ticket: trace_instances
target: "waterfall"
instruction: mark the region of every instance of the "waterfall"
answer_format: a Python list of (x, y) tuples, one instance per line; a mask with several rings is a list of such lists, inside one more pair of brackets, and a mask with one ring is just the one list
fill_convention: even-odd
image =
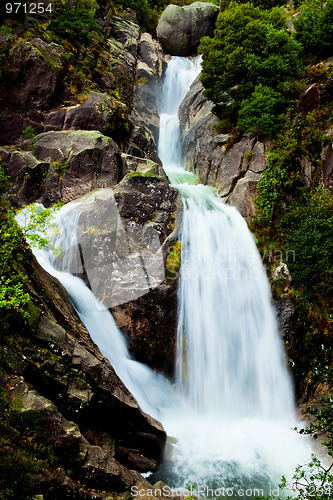
[(171, 183), (181, 192), (184, 209), (181, 236), (181, 258), (177, 363), (174, 388), (166, 378), (131, 358), (127, 343), (106, 307), (98, 301), (82, 280), (69, 273), (74, 262), (80, 267), (77, 236), (80, 214), (95, 202), (98, 191), (61, 207), (57, 217), (60, 233), (55, 244), (63, 247), (64, 259), (56, 259), (51, 252), (35, 250), (36, 256), (42, 266), (60, 281), (67, 290), (78, 313), (94, 341), (113, 365), (118, 375), (137, 400), (142, 409), (162, 421), (167, 432), (173, 439), (163, 466), (152, 478), (162, 479), (173, 487), (183, 487), (187, 481), (217, 488), (229, 488), (234, 498), (238, 497), (237, 489), (262, 487), (268, 494), (270, 487), (275, 488), (282, 474), (293, 472), (295, 466), (309, 457), (310, 449), (305, 439), (292, 430), (296, 423), (292, 386), (276, 324), (268, 283), (253, 238), (240, 214), (233, 208), (223, 204), (212, 188), (198, 184), (193, 173), (185, 172), (180, 140), (177, 110), (191, 83), (201, 70), (199, 59), (170, 58), (163, 88), (163, 107), (160, 119), (159, 154)]
[(181, 149), (175, 137), (179, 131), (177, 110), (191, 83), (199, 70), (197, 62), (193, 63), (186, 59), (174, 58), (170, 63), (166, 77), (161, 122), (169, 125), (161, 131), (159, 151), (166, 173), (170, 172), (174, 184), (182, 194), (184, 210), (182, 232), (180, 307), (178, 332), (177, 385), (189, 400), (191, 409), (197, 411), (219, 411), (221, 415), (243, 417), (257, 416), (279, 418), (283, 416), (293, 416), (293, 392), (290, 379), (285, 366), (285, 359), (278, 333), (267, 279), (253, 238), (244, 220), (236, 209), (224, 204), (209, 187), (186, 183), (174, 179), (175, 166), (182, 164)]
[(164, 82), (159, 152), (165, 170), (171, 182), (181, 192), (184, 208), (181, 236), (181, 268), (180, 273), (176, 379), (176, 388), (183, 402), (182, 416), (168, 415), (164, 421), (168, 433), (178, 439), (165, 479), (179, 485), (184, 477), (196, 483), (230, 487), (237, 498), (237, 488), (245, 486), (266, 488), (277, 480), (282, 470), (289, 471), (308, 456), (309, 448), (292, 429), (296, 421), (292, 383), (286, 367), (286, 360), (278, 330), (267, 278), (253, 238), (244, 220), (236, 209), (223, 203), (212, 188), (197, 184), (194, 174), (184, 171), (184, 159), (182, 154), (177, 113), (179, 105), (189, 89), (190, 84), (200, 72), (200, 61), (174, 57), (169, 63)]

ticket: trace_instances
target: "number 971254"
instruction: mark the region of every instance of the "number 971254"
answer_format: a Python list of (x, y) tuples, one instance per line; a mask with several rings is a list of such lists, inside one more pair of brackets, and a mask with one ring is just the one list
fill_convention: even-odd
[(17, 14), (22, 12), (30, 14), (35, 14), (52, 13), (53, 9), (52, 8), (52, 3), (48, 2), (28, 3), (30, 4), (24, 3), (15, 2), (9, 3), (8, 1), (5, 5), (5, 10), (7, 14)]

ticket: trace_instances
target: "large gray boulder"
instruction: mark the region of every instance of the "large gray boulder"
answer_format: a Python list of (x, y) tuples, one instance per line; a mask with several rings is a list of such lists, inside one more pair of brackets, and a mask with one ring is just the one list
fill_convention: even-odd
[[(110, 137), (106, 137), (98, 131), (77, 130), (53, 131), (40, 134), (31, 141), (26, 141), (23, 146), (32, 151), (12, 151), (8, 148), (0, 151), (0, 156), (8, 163), (9, 173), (13, 183), (13, 190), (15, 194), (12, 200), (13, 205), (20, 206), (37, 201), (42, 202), (45, 206), (49, 206), (61, 200), (68, 202), (97, 188), (114, 186), (120, 180), (122, 167), (122, 160), (119, 147)], [(7, 154), (7, 160), (4, 155), (5, 150)]]
[(212, 3), (196, 2), (190, 5), (182, 7), (175, 5), (168, 5), (160, 18), (157, 28), (157, 36), (165, 52), (171, 55), (186, 56), (194, 54), (201, 37), (208, 35), (209, 36), (213, 34), (216, 19), (220, 8)]
[(118, 326), (130, 339), (132, 352), (137, 360), (149, 364), (153, 368), (171, 375), (173, 372), (176, 346), (177, 316), (177, 296), (178, 274), (177, 269), (171, 277), (168, 268), (168, 256), (178, 238), (182, 205), (178, 191), (169, 186), (167, 178), (159, 165), (140, 159), (123, 155), (126, 170), (130, 166), (137, 169), (129, 173), (114, 188), (97, 191), (79, 218), (78, 245), (71, 253), (71, 260), (66, 263), (67, 269), (84, 280), (104, 307), (110, 309)]

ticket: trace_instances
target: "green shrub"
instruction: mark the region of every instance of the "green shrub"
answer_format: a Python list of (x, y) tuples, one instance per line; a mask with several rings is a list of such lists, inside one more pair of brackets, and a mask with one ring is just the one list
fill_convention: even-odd
[(100, 33), (101, 29), (93, 17), (92, 14), (81, 8), (70, 9), (68, 8), (63, 8), (60, 12), (58, 18), (50, 22), (48, 29), (61, 38), (66, 39), (75, 45), (82, 44), (87, 45), (97, 39)]
[(96, 0), (75, 0), (76, 8), (78, 8), (86, 10), (87, 12), (93, 16), (94, 16), (98, 8), (98, 4)]
[(289, 263), (289, 268), (293, 278), (294, 286), (302, 288), (305, 294), (311, 298), (314, 294), (324, 295), (329, 297), (332, 293), (333, 289), (333, 270), (332, 266), (333, 260), (333, 199), (330, 193), (320, 187), (311, 194), (307, 196), (302, 205), (295, 203), (292, 207), (286, 214), (283, 222), (285, 227), (286, 235), (285, 243), (288, 248), (294, 250), (296, 257), (295, 261)]
[(323, 7), (323, 3), (313, 0), (300, 6), (300, 15), (294, 22), (295, 31), (294, 38), (302, 44), (304, 53), (307, 56), (311, 56), (315, 59), (328, 57), (332, 55), (333, 37), (333, 0), (328, 0)]
[[(287, 83), (301, 73), (303, 69), (300, 57), (301, 46), (290, 35), (286, 30), (285, 19), (281, 10), (277, 8), (267, 11), (254, 6), (250, 3), (240, 4), (231, 2), (227, 8), (218, 14), (214, 38), (202, 37), (199, 50), (203, 55), (203, 67), (201, 75), (201, 80), (205, 88), (205, 95), (215, 104), (214, 111), (220, 118), (228, 118), (232, 124), (237, 122), (238, 114), (243, 99), (250, 99), (254, 92), (259, 93), (258, 88), (267, 92), (271, 92), (270, 99), (273, 108), (267, 113), (271, 116), (282, 106), (283, 100), (273, 95), (269, 88), (276, 92), (283, 93), (286, 105), (290, 97), (285, 90), (291, 87)], [(242, 117), (248, 127), (249, 106), (251, 102), (246, 101)], [(252, 104), (258, 106), (258, 94), (252, 98)], [(263, 128), (267, 128), (267, 119), (262, 122)], [(270, 122), (268, 129), (274, 128)], [(263, 98), (259, 106), (263, 107)]]
[(298, 130), (296, 126), (289, 124), (289, 127), (277, 137), (276, 146), (268, 155), (268, 164), (262, 179), (258, 182), (256, 205), (257, 212), (253, 219), (253, 228), (259, 228), (259, 233), (267, 228), (268, 230), (272, 229), (277, 237), (278, 232), (274, 226), (274, 222), (279, 211), (281, 204), (286, 197), (295, 194), (295, 190), (299, 183), (300, 176), (298, 170), (298, 165), (296, 159), (298, 152)]
[(283, 110), (285, 101), (282, 95), (271, 88), (271, 87), (261, 85), (255, 87), (253, 94), (247, 99), (242, 102), (240, 107), (237, 124), (240, 129), (257, 135), (260, 134), (272, 134), (276, 132), (279, 125), (283, 118), (281, 118), (281, 113)]
[(23, 130), (23, 134), (25, 137), (33, 142), (36, 140), (36, 135), (32, 126), (28, 126)]
[[(26, 240), (28, 241), (31, 246), (36, 246), (42, 248), (48, 244), (49, 240), (46, 235), (47, 228), (50, 227), (50, 218), (54, 209), (49, 209), (39, 210), (33, 206), (28, 207), (26, 223), (21, 229), (15, 219), (15, 215), (13, 211), (9, 209), (7, 201), (2, 197), (9, 185), (8, 178), (5, 173), (4, 169), (0, 164), (0, 234), (1, 238), (0, 255), (0, 309), (5, 310), (15, 311), (21, 314), (25, 317), (29, 317), (26, 307), (30, 300), (30, 296), (27, 290), (27, 284), (28, 278), (22, 266), (25, 256), (25, 252), (28, 246)], [(55, 206), (56, 209), (60, 204)]]
[(271, 500), (275, 499), (292, 500), (296, 498), (300, 500), (332, 500), (333, 482), (333, 476), (331, 473), (332, 466), (325, 468), (317, 457), (312, 453), (312, 459), (307, 465), (299, 465), (296, 469), (291, 482), (292, 495), (288, 495), (283, 490), (287, 489), (291, 491), (286, 479), (283, 475), (279, 488), (283, 491), (277, 496), (274, 494), (263, 498), (263, 500)]

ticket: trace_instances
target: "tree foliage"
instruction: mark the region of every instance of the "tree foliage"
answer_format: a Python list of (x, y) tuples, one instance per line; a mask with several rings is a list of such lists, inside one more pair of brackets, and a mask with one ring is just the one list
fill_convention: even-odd
[[(270, 92), (271, 101), (275, 109), (277, 102), (282, 105), (282, 99), (267, 89), (269, 88), (277, 92), (283, 91), (286, 95), (286, 83), (302, 72), (302, 64), (299, 56), (301, 49), (300, 44), (287, 33), (284, 16), (280, 8), (274, 8), (270, 11), (263, 10), (250, 3), (240, 4), (231, 2), (227, 8), (218, 15), (214, 38), (204, 37), (201, 41), (199, 51), (203, 53), (203, 67), (201, 79), (205, 88), (205, 95), (215, 104), (214, 111), (221, 118), (228, 119), (233, 123), (237, 123), (239, 110), (244, 99), (250, 99), (258, 104), (259, 94)], [(251, 101), (247, 101), (246, 106), (247, 123), (249, 116), (249, 105)], [(263, 121), (264, 129), (266, 129), (266, 121)], [(244, 124), (243, 119), (238, 125)]]
[(281, 114), (283, 111), (285, 101), (282, 95), (271, 88), (260, 84), (261, 85), (256, 86), (254, 91), (250, 97), (242, 102), (240, 108), (239, 113), (238, 126), (245, 131), (250, 133), (257, 134), (262, 133), (267, 134), (271, 134), (277, 131), (278, 126), (282, 119)]
[(300, 6), (300, 14), (294, 21), (295, 33), (293, 37), (302, 44), (305, 56), (311, 56), (317, 59), (332, 56), (333, 44), (333, 0), (328, 0), (323, 6), (323, 3), (315, 0), (311, 0)]
[(289, 210), (285, 216), (286, 246), (291, 249), (295, 250), (296, 259), (288, 264), (293, 277), (294, 285), (302, 288), (304, 292), (311, 298), (314, 293), (322, 295), (330, 296), (333, 289), (333, 242), (332, 238), (333, 230), (333, 198), (329, 192), (320, 187), (307, 197), (302, 205), (296, 204)]
[(79, 43), (86, 45), (90, 43), (97, 38), (101, 30), (100, 26), (97, 23), (90, 12), (82, 8), (78, 8), (70, 9), (66, 7), (61, 10), (58, 17), (49, 24), (48, 29), (58, 36), (62, 38), (66, 39), (75, 45)]
[(28, 318), (28, 314), (26, 307), (30, 300), (30, 296), (26, 286), (28, 278), (22, 265), (28, 244), (42, 248), (49, 244), (49, 239), (46, 235), (46, 231), (50, 228), (52, 214), (61, 204), (56, 205), (53, 209), (40, 209), (39, 207), (31, 205), (27, 207), (21, 227), (17, 224), (13, 210), (9, 209), (8, 203), (2, 196), (8, 187), (8, 179), (4, 171), (3, 167), (0, 166), (0, 237), (1, 241), (0, 252), (0, 309), (16, 311)]

